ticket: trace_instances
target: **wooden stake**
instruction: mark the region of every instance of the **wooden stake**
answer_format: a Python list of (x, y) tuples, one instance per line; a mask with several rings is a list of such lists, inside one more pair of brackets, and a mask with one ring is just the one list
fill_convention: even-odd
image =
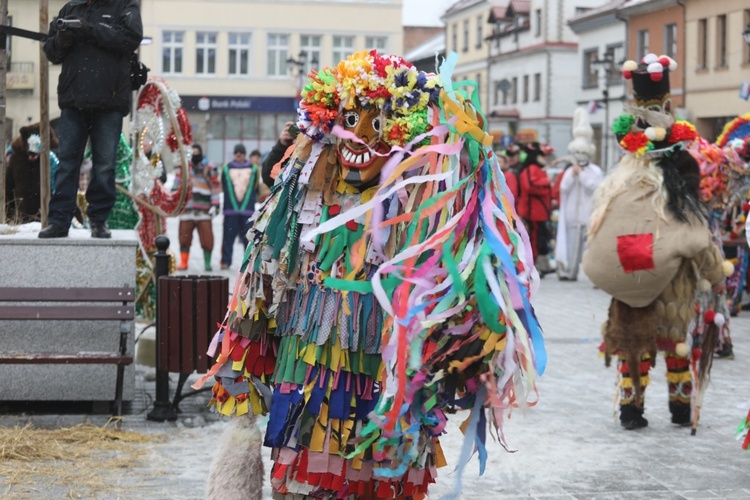
[[(7, 170), (6, 157), (5, 153), (6, 145), (6, 130), (5, 126), (6, 118), (6, 87), (7, 65), (7, 56), (6, 39), (5, 35), (0, 34), (3, 38), (2, 48), (0, 56), (0, 145), (2, 148), (2, 157), (0, 160), (0, 224), (6, 223), (6, 214), (5, 177)], [(8, 0), (0, 0), (0, 25), (7, 25), (7, 12)]]
[[(40, 165), (40, 202), (41, 224), (42, 228), (46, 227), (48, 223), (48, 211), (50, 196), (50, 134), (49, 111), (49, 68), (48, 61), (44, 52), (44, 44), (40, 44), (39, 50), (40, 52), (39, 60), (40, 78), (40, 128), (41, 142)], [(48, 0), (40, 0), (40, 13), (39, 18), (40, 32), (47, 32), (49, 23), (48, 14)]]

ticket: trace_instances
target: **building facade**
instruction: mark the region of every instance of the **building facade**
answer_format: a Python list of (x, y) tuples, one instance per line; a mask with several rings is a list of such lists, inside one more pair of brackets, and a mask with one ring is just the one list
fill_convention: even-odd
[(243, 142), (249, 150), (269, 151), (286, 121), (296, 121), (296, 103), (306, 75), (311, 69), (334, 65), (353, 52), (372, 49), (401, 55), (403, 50), (403, 33), (401, 23), (402, 0), (379, 0), (375, 2), (364, 0), (215, 0), (211, 1), (183, 0), (141, 0), (145, 35), (152, 37), (153, 43), (142, 47), (141, 55), (143, 62), (181, 94), (197, 141), (203, 144), (209, 158), (214, 161), (230, 160), (234, 143)]
[(459, 0), (445, 12), (443, 19), (445, 26), (445, 53), (455, 52), (460, 56), (453, 74), (453, 82), (469, 80), (474, 81), (478, 84), (478, 93), (483, 111), (487, 112), (488, 106), (488, 48), (485, 40), (488, 34), (488, 20), (493, 4), (487, 0)]
[(611, 132), (611, 124), (623, 111), (623, 104), (626, 98), (626, 81), (622, 78), (620, 69), (626, 57), (626, 46), (627, 26), (617, 15), (618, 8), (623, 4), (624, 0), (615, 0), (570, 19), (568, 24), (578, 37), (578, 53), (579, 81), (576, 87), (577, 105), (589, 107), (591, 125), (594, 130), (594, 139), (598, 149), (594, 161), (606, 170), (615, 164), (619, 155), (619, 148), (615, 139)]
[(750, 24), (750, 4), (745, 0), (724, 0), (720, 2), (708, 2), (696, 0), (686, 0), (685, 5), (685, 34), (689, 43), (684, 47), (685, 59), (685, 72), (686, 106), (700, 134), (710, 140), (715, 140), (727, 122), (750, 109), (748, 103), (739, 97), (740, 83), (750, 81), (750, 46), (743, 40), (743, 32)]
[[(285, 121), (296, 120), (296, 103), (303, 80), (310, 69), (333, 65), (355, 51), (373, 49), (401, 55), (403, 51), (403, 33), (401, 23), (402, 0), (141, 0), (141, 11), (146, 39), (140, 50), (140, 58), (151, 70), (149, 75), (162, 78), (180, 94), (192, 125), (195, 141), (201, 143), (210, 161), (223, 162), (231, 158), (233, 146), (240, 141), (249, 151), (255, 149), (265, 152), (272, 147)], [(38, 43), (13, 37), (7, 113), (16, 134), (19, 126), (39, 118)], [(33, 30), (38, 28), (39, 0), (15, 0), (9, 3), (9, 13), (15, 26)], [(59, 116), (55, 92), (60, 66), (50, 66), (50, 114), (52, 118)], [(51, 0), (49, 10), (51, 20), (66, 2)]]
[(578, 85), (580, 68), (577, 49), (577, 37), (567, 24), (567, 20), (600, 4), (602, 0), (560, 0), (556, 2), (541, 0), (524, 1), (512, 0), (492, 9), (489, 21), (492, 27), (489, 39), (489, 77), (490, 81), (489, 104), (490, 130), (503, 146), (511, 141), (522, 142), (539, 141), (553, 145), (558, 156), (566, 153), (571, 137), (572, 116), (576, 105), (576, 95), (572, 90)]

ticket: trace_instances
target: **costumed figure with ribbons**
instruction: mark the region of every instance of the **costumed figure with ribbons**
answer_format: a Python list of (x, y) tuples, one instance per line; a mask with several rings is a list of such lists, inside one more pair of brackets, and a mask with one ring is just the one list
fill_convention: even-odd
[(591, 212), (592, 196), (604, 178), (601, 168), (589, 160), (596, 152), (596, 147), (593, 143), (593, 129), (590, 124), (587, 109), (577, 108), (574, 114), (572, 134), (574, 139), (568, 144), (568, 150), (572, 157), (571, 165), (560, 173), (560, 202), (554, 254), (557, 263), (556, 268), (560, 281), (576, 281), (583, 253), (586, 236), (586, 229)]
[[(192, 133), (186, 112), (182, 107), (179, 95), (162, 80), (152, 76), (138, 92), (137, 107), (132, 126), (135, 136), (135, 152), (122, 137), (118, 146), (116, 165), (116, 184), (117, 194), (114, 207), (108, 220), (109, 227), (116, 229), (136, 229), (139, 237), (139, 244), (137, 287), (137, 312), (140, 317), (151, 319), (155, 318), (155, 298), (154, 257), (156, 236), (166, 233), (166, 218), (180, 214), (191, 199), (191, 176), (190, 161)], [(181, 178), (174, 191), (168, 190), (162, 183), (166, 160), (172, 165)], [(145, 143), (153, 145), (149, 155), (144, 152)]]
[[(750, 207), (750, 137), (750, 112), (734, 119), (725, 125), (722, 134), (717, 138), (716, 145), (721, 148), (726, 158), (727, 184), (727, 192), (723, 221), (723, 235), (724, 249), (729, 259), (735, 266), (735, 272), (727, 280), (728, 307), (732, 316), (736, 316), (742, 308), (742, 293), (746, 288), (746, 279), (750, 257), (744, 233), (744, 228)], [(731, 349), (723, 354), (730, 355)]]
[(697, 137), (696, 129), (688, 122), (674, 118), (668, 76), (678, 66), (670, 57), (647, 54), (639, 64), (634, 61), (624, 62), (623, 75), (632, 81), (635, 100), (615, 122), (612, 128), (625, 154), (613, 173), (607, 177), (597, 191), (589, 227), (588, 246), (583, 259), (584, 271), (594, 284), (612, 296), (608, 319), (603, 327), (605, 360), (608, 365), (613, 354), (618, 355), (620, 424), (627, 430), (645, 427), (648, 423), (644, 416), (644, 392), (649, 383), (648, 371), (655, 363), (657, 349), (665, 352), (671, 419), (674, 424), (690, 426), (693, 377), (690, 369), (691, 361), (705, 367), (714, 353), (701, 349), (702, 343), (691, 344), (689, 333), (696, 318), (695, 303), (696, 288), (702, 283), (719, 293), (724, 287), (721, 251), (713, 242), (709, 229), (707, 212), (699, 197), (700, 172), (697, 163), (686, 149)]
[[(745, 275), (747, 271), (747, 251), (744, 230), (748, 207), (747, 201), (749, 174), (747, 161), (742, 158), (743, 141), (737, 140), (727, 143), (723, 141), (723, 147), (700, 138), (689, 148), (699, 165), (701, 173), (700, 198), (706, 205), (710, 213), (709, 225), (716, 245), (721, 248), (725, 259), (724, 272), (727, 277), (727, 292), (718, 296), (709, 289), (699, 289), (697, 299), (701, 313), (712, 309), (718, 315), (720, 324), (714, 352), (716, 357), (730, 359), (734, 357), (730, 332), (730, 316), (736, 316), (740, 308)], [(702, 330), (701, 322), (696, 326)]]
[[(333, 67), (310, 73), (298, 111), (300, 134), (270, 195), (252, 221), (246, 253), (226, 318), (209, 349), (217, 362), (206, 377), (216, 377), (211, 405), (223, 415), (271, 414), (263, 443), (272, 449), (271, 485), (277, 497), (294, 494), (325, 498), (423, 498), (445, 459), (438, 440), (451, 412), (470, 410), (462, 427), (466, 438), (458, 463), (456, 487), (459, 492), (461, 471), (476, 450), (484, 471), (488, 425), (505, 447), (502, 423), (510, 408), (527, 404), (546, 362), (543, 339), (529, 299), (539, 283), (528, 238), (513, 208), (481, 114), (474, 82), (451, 83), (450, 78), (457, 56), (452, 53), (437, 76), (423, 73), (401, 58), (372, 52), (358, 52)], [(256, 475), (261, 472), (218, 454), (209, 477), (209, 498), (234, 493), (236, 474)]]

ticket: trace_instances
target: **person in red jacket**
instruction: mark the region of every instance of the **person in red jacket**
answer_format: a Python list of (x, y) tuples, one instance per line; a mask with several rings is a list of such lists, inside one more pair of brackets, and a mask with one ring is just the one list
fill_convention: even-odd
[(519, 215), (524, 221), (529, 232), (532, 249), (537, 267), (542, 276), (552, 271), (550, 268), (548, 256), (549, 250), (549, 234), (548, 223), (550, 219), (551, 207), (551, 187), (550, 182), (544, 170), (547, 163), (547, 158), (541, 146), (537, 141), (525, 145), (526, 158), (522, 166), (518, 177), (519, 195), (516, 201), (516, 208)]
[(497, 155), (501, 169), (504, 175), (505, 180), (509, 190), (513, 196), (513, 200), (517, 200), (518, 196), (518, 185), (517, 176), (515, 172), (510, 169), (509, 161), (507, 157), (503, 151), (502, 153)]

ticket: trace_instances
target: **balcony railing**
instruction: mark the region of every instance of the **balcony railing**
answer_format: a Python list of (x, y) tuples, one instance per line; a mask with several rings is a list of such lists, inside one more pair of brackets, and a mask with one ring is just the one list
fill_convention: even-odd
[(34, 88), (35, 82), (34, 62), (11, 62), (6, 80), (6, 88), (9, 90), (29, 90)]

